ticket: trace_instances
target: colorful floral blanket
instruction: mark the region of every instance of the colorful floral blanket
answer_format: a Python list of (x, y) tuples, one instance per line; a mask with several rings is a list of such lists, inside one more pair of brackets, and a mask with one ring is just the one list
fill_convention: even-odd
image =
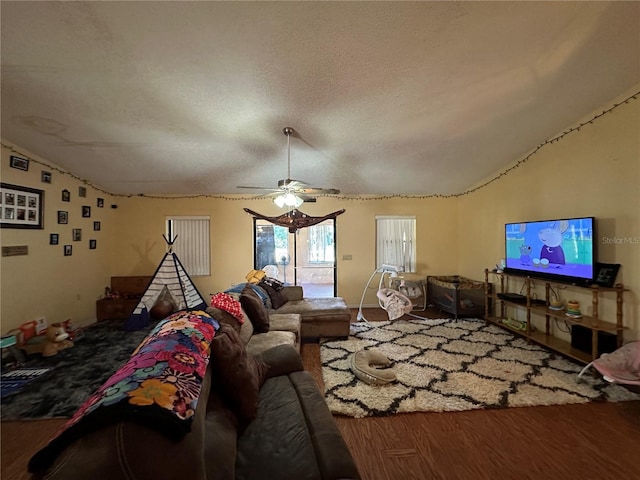
[(33, 456), (28, 464), (31, 472), (46, 468), (69, 443), (83, 434), (109, 424), (124, 420), (135, 421), (159, 430), (177, 441), (190, 431), (193, 416), (197, 406), (210, 354), (210, 344), (219, 326), (218, 322), (203, 311), (182, 311), (173, 314), (158, 324), (135, 350), (128, 361), (97, 390), (56, 434), (49, 444)]

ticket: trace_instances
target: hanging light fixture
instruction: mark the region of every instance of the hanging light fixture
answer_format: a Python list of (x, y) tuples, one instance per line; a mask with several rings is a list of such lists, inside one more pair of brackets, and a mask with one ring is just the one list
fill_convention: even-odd
[(304, 202), (301, 198), (297, 196), (290, 192), (286, 192), (274, 198), (274, 203), (280, 208), (285, 207), (283, 206), (299, 208)]

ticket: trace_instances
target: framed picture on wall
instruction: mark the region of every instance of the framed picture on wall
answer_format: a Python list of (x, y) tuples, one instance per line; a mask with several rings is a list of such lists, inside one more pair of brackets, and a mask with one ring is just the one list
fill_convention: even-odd
[(0, 183), (0, 227), (5, 228), (38, 229), (44, 229), (44, 191), (37, 189), (4, 183)]
[(42, 171), (41, 174), (41, 182), (44, 183), (51, 184), (52, 180), (52, 173), (48, 171)]
[(28, 171), (29, 167), (29, 161), (28, 159), (12, 155), (10, 157), (10, 166), (13, 168), (20, 169), (18, 170)]
[(80, 228), (76, 228), (72, 230), (72, 235), (73, 241), (81, 241), (82, 237), (82, 231)]
[(101, 222), (99, 221), (94, 221), (93, 224), (93, 230), (96, 231), (100, 231), (101, 229)]
[(68, 224), (68, 212), (66, 211), (59, 211), (57, 212), (58, 224)]
[(81, 197), (86, 197), (86, 187), (81, 186), (79, 187), (78, 196)]
[(63, 202), (70, 202), (70, 191), (66, 189), (63, 189), (61, 194), (61, 198)]
[(99, 208), (103, 208), (104, 206), (104, 199), (102, 198), (97, 198), (97, 207)]
[(96, 249), (97, 245), (97, 240), (95, 239), (90, 239), (89, 242), (89, 249)]
[(83, 218), (87, 218), (91, 217), (91, 207), (89, 206), (82, 206), (82, 216)]
[(72, 245), (64, 245), (64, 256), (71, 256), (72, 254)]
[(59, 234), (55, 233), (51, 233), (50, 236), (50, 240), (49, 244), (52, 245), (58, 245), (59, 241)]

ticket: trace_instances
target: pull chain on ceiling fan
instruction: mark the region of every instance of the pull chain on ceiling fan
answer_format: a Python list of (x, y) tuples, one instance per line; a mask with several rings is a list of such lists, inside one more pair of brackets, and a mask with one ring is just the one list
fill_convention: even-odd
[(284, 127), (283, 132), (287, 139), (287, 178), (279, 180), (277, 188), (242, 186), (236, 188), (270, 191), (274, 202), (278, 207), (293, 207), (297, 208), (305, 202), (315, 202), (317, 195), (339, 194), (341, 190), (330, 188), (321, 188), (309, 187), (307, 183), (300, 180), (291, 179), (291, 137), (295, 132), (292, 127)]

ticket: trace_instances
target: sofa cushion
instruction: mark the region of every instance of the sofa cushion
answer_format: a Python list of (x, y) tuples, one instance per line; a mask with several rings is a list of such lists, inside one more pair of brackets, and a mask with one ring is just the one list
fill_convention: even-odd
[(258, 285), (261, 288), (266, 291), (271, 301), (271, 308), (277, 309), (284, 305), (288, 300), (287, 296), (283, 290), (283, 285), (279, 281), (275, 280), (275, 282), (271, 281), (272, 279), (267, 278), (261, 280)]
[(252, 323), (246, 314), (243, 310), (245, 316), (245, 320), (241, 326), (239, 333), (240, 338), (243, 344), (245, 345), (249, 342), (252, 337), (254, 333), (254, 328)]
[(270, 330), (285, 331), (296, 333), (298, 337), (300, 332), (301, 319), (301, 315), (294, 313), (285, 314), (275, 313), (271, 313), (270, 316)]
[(266, 365), (248, 354), (237, 332), (230, 326), (223, 324), (213, 339), (211, 346), (211, 351), (213, 374), (213, 386), (218, 389), (229, 407), (241, 420), (252, 420), (257, 415), (259, 389), (264, 381), (266, 373)]
[[(305, 412), (299, 400), (297, 392), (288, 375), (268, 379), (261, 390), (258, 415), (238, 439), (236, 466), (236, 478), (245, 480), (263, 478), (320, 480), (322, 477), (318, 466)], [(274, 472), (274, 465), (278, 465), (278, 470)]]
[(240, 296), (240, 302), (248, 317), (253, 324), (255, 332), (260, 333), (265, 333), (269, 331), (269, 318), (268, 311), (258, 296), (251, 287), (245, 287)]
[(351, 317), (351, 311), (347, 306), (343, 298), (339, 297), (331, 297), (327, 298), (304, 298), (303, 300), (289, 301), (279, 309), (273, 311), (272, 313), (284, 314), (293, 313), (297, 313), (301, 315), (303, 320), (318, 317), (334, 317), (338, 315), (346, 315), (347, 319)]
[(282, 345), (290, 345), (296, 348), (296, 337), (295, 333), (284, 331), (278, 331), (272, 330), (266, 333), (262, 333), (254, 334), (246, 346), (247, 352), (252, 355), (256, 355), (275, 346)]

